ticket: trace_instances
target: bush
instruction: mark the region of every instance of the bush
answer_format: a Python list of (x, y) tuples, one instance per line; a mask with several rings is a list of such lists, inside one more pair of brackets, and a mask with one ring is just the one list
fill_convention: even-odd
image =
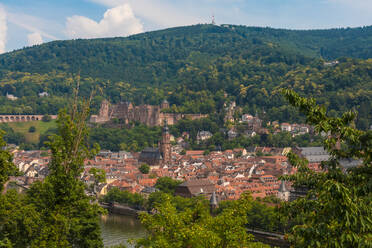
[(175, 189), (178, 185), (182, 183), (182, 181), (175, 180), (169, 177), (162, 177), (158, 179), (155, 185), (155, 189), (156, 188), (161, 191), (165, 193), (173, 194), (175, 190)]
[(28, 131), (31, 133), (34, 133), (36, 131), (36, 127), (35, 126), (31, 126)]
[(142, 164), (139, 168), (140, 172), (143, 174), (148, 174), (150, 170), (150, 169), (149, 165), (145, 164)]
[(47, 115), (45, 115), (42, 117), (42, 121), (45, 122), (50, 122), (52, 120), (51, 116)]

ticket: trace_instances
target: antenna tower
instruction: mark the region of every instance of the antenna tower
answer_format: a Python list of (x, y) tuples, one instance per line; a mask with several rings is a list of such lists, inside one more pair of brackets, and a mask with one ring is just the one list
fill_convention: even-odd
[(214, 13), (212, 15), (212, 20), (211, 24), (214, 25), (216, 25)]

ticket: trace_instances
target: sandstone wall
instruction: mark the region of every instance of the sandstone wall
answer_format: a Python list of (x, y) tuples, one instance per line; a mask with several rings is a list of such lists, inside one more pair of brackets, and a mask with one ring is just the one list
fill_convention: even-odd
[(106, 100), (102, 102), (100, 110), (98, 115), (91, 115), (91, 122), (98, 123), (102, 123), (107, 122), (114, 118), (121, 119), (127, 124), (131, 122), (137, 122), (145, 124), (149, 126), (158, 126), (163, 125), (166, 120), (169, 125), (174, 125), (180, 120), (185, 118), (189, 118), (193, 120), (207, 117), (207, 115), (197, 114), (183, 114), (165, 113), (161, 113), (161, 106), (145, 105), (135, 106), (130, 103), (126, 102), (122, 102), (114, 105), (110, 105)]
[[(0, 115), (0, 123), (13, 122), (24, 122), (37, 121), (41, 121), (44, 115)], [(57, 119), (57, 115), (48, 115), (50, 116), (52, 120)]]

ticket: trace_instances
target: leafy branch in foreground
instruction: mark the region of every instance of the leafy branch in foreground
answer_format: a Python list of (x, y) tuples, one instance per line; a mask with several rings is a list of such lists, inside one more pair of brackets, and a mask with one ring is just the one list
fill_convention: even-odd
[(247, 213), (252, 209), (253, 200), (249, 194), (243, 194), (240, 199), (231, 203), (231, 206), (226, 208), (216, 216), (211, 216), (208, 204), (203, 203), (203, 201), (198, 201), (193, 207), (178, 211), (176, 207), (172, 203), (170, 197), (165, 194), (162, 202), (155, 205), (156, 214), (141, 213), (140, 218), (142, 223), (148, 231), (149, 235), (145, 238), (140, 239), (137, 243), (137, 247), (169, 248), (186, 247), (213, 247), (217, 248), (234, 247), (263, 247), (270, 247), (263, 244), (253, 242), (253, 235), (247, 233), (246, 226), (248, 219)]
[[(300, 224), (294, 226), (289, 234), (289, 240), (297, 247), (372, 247), (372, 166), (371, 162), (372, 154), (372, 132), (359, 130), (352, 126), (356, 114), (350, 111), (345, 113), (340, 117), (328, 117), (325, 108), (317, 105), (315, 100), (301, 97), (292, 90), (283, 90), (282, 92), (290, 103), (306, 115), (308, 124), (314, 125), (316, 132), (328, 134), (328, 138), (324, 142), (325, 149), (332, 155), (328, 162), (322, 162), (323, 172), (314, 172), (307, 167), (308, 161), (301, 159), (293, 153), (288, 156), (291, 164), (297, 168), (297, 174), (282, 177), (292, 182), (295, 188), (301, 187), (308, 190), (307, 195), (283, 206), (281, 212), (292, 222)], [(342, 166), (353, 161), (360, 166), (349, 168)]]
[(4, 188), (4, 184), (9, 180), (9, 176), (14, 175), (16, 175), (18, 171), (16, 167), (13, 163), (12, 160), (12, 156), (9, 151), (6, 150), (6, 143), (3, 139), (3, 133), (0, 129), (0, 194), (1, 194)]
[[(75, 104), (70, 115), (63, 109), (58, 116), (58, 135), (52, 136), (48, 144), (52, 152), (52, 159), (48, 166), (49, 174), (44, 181), (32, 184), (30, 189), (24, 194), (19, 194), (14, 190), (10, 190), (4, 194), (0, 194), (0, 247), (28, 247), (32, 248), (41, 247), (49, 248), (60, 247), (103, 247), (100, 231), (99, 217), (104, 211), (96, 204), (92, 203), (93, 199), (85, 195), (84, 184), (80, 178), (84, 165), (84, 160), (91, 157), (96, 153), (98, 148), (88, 149), (87, 141), (88, 130), (85, 123), (89, 113), (89, 103), (80, 109)], [(12, 158), (10, 153), (3, 149), (5, 143), (0, 136), (0, 188), (2, 189), (9, 176), (17, 172), (16, 167), (11, 163)]]
[(47, 143), (52, 152), (52, 160), (49, 166), (49, 174), (42, 183), (33, 184), (27, 195), (29, 202), (34, 205), (40, 214), (43, 223), (39, 230), (39, 236), (31, 242), (32, 247), (103, 247), (98, 220), (99, 216), (103, 211), (97, 204), (91, 204), (92, 199), (85, 194), (84, 189), (84, 184), (80, 179), (81, 174), (84, 166), (84, 160), (91, 157), (96, 153), (97, 149), (90, 150), (86, 144), (86, 139), (88, 135), (88, 130), (85, 123), (89, 113), (88, 103), (79, 111), (75, 105), (71, 114), (67, 114), (66, 110), (61, 111), (57, 121), (59, 135), (52, 136), (50, 141)]

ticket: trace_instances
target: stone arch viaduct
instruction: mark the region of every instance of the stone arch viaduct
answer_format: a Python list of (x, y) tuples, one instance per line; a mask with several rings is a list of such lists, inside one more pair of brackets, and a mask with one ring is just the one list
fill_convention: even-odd
[[(0, 123), (17, 122), (24, 122), (37, 121), (41, 121), (44, 115), (0, 115)], [(57, 115), (51, 115), (49, 116), (53, 119), (57, 119)]]

